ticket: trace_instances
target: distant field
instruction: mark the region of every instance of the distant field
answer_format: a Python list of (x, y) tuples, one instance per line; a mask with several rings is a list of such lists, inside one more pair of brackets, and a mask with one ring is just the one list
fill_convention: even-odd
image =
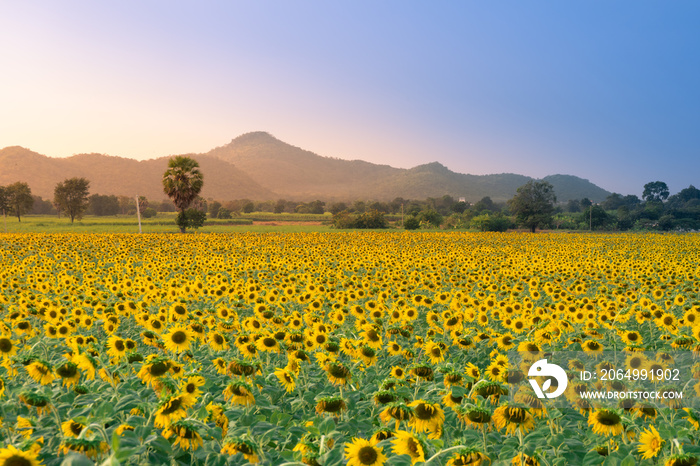
[[(19, 223), (16, 217), (8, 217), (0, 222), (0, 232), (17, 233), (138, 233), (138, 223), (136, 216), (85, 216), (82, 220), (71, 223), (69, 218), (45, 215), (27, 215)], [(331, 214), (277, 214), (265, 212), (255, 212), (228, 219), (208, 219), (203, 227), (195, 231), (202, 233), (251, 232), (268, 232), (272, 231), (299, 232), (330, 231)], [(179, 231), (175, 223), (176, 213), (159, 213), (156, 217), (142, 220), (142, 233), (175, 233)]]

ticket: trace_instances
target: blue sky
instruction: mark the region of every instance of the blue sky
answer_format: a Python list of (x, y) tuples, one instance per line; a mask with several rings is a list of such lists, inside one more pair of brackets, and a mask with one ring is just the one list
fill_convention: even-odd
[(481, 174), (511, 172), (537, 177), (560, 173), (582, 176), (610, 191), (640, 195), (646, 181), (665, 180), (673, 194), (691, 184), (700, 186), (700, 3), (696, 1), (500, 1), (409, 2), (243, 1), (200, 2), (140, 1), (99, 2), (0, 1), (0, 147), (20, 145), (46, 155), (60, 157), (89, 152), (144, 159), (176, 154), (207, 151), (249, 131), (268, 131), (281, 140), (325, 156), (364, 160), (406, 168), (436, 160), (461, 173)]

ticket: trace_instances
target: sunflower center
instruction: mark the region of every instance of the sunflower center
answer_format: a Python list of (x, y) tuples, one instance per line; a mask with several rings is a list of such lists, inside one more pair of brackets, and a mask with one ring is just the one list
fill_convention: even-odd
[(268, 348), (271, 348), (276, 346), (276, 341), (274, 338), (266, 337), (263, 340), (263, 345)]
[(12, 350), (13, 346), (13, 345), (10, 339), (6, 338), (0, 338), (0, 352), (7, 353), (8, 353)]
[(597, 421), (601, 424), (607, 426), (614, 426), (620, 423), (620, 418), (617, 414), (610, 412), (603, 412), (598, 414)]
[(506, 410), (506, 419), (510, 422), (520, 424), (526, 421), (527, 415), (527, 411), (521, 408), (511, 408)]
[(358, 458), (361, 464), (366, 465), (373, 465), (378, 457), (376, 450), (371, 446), (366, 446), (361, 448), (358, 452)]
[(123, 341), (121, 340), (117, 340), (114, 345), (114, 347), (117, 351), (121, 352), (125, 350), (125, 346)]
[(165, 409), (163, 409), (162, 414), (164, 415), (168, 415), (173, 413), (180, 409), (181, 405), (181, 401), (179, 398), (175, 398), (170, 401)]
[(80, 424), (76, 422), (71, 422), (70, 427), (71, 432), (75, 435), (78, 436), (82, 432), (83, 428), (84, 427)]
[(214, 342), (219, 345), (223, 344), (224, 340), (224, 339), (221, 335), (217, 334), (216, 333), (213, 337)]
[(420, 456), (419, 451), (419, 446), (417, 442), (413, 439), (409, 438), (406, 445), (412, 457), (418, 457)]
[(184, 343), (187, 339), (187, 335), (185, 332), (181, 331), (177, 331), (175, 332), (174, 332), (171, 338), (172, 342), (176, 344), (180, 344)]
[(436, 414), (436, 410), (432, 407), (424, 403), (421, 403), (415, 407), (415, 414), (418, 419), (423, 420), (429, 420), (433, 418)]
[(166, 373), (167, 372), (169, 368), (168, 364), (167, 364), (163, 362), (158, 362), (152, 365), (151, 365), (149, 370), (150, 374), (157, 377), (162, 375)]
[(65, 378), (70, 378), (74, 376), (77, 372), (77, 368), (73, 365), (66, 363), (58, 368), (56, 371), (60, 377)]
[(3, 464), (7, 466), (32, 466), (32, 462), (28, 459), (18, 455), (13, 455), (3, 460)]

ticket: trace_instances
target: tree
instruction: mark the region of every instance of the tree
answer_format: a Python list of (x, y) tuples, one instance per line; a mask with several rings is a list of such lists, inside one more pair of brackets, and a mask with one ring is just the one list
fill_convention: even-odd
[(0, 187), (0, 210), (4, 216), (5, 215), (6, 215), (9, 208), (7, 197), (7, 191), (5, 187), (1, 186)]
[(76, 218), (80, 220), (87, 209), (89, 205), (89, 186), (90, 182), (84, 178), (73, 177), (57, 184), (54, 190), (54, 203), (59, 211), (63, 212), (71, 218), (71, 224)]
[(644, 185), (643, 199), (648, 202), (661, 202), (667, 199), (669, 195), (669, 191), (668, 187), (665, 182), (655, 181), (656, 182), (651, 182)]
[(21, 223), (21, 216), (29, 212), (32, 208), (34, 202), (29, 185), (24, 182), (17, 182), (10, 185), (5, 188), (7, 206), (9, 211), (13, 212), (17, 217)]
[(169, 160), (168, 167), (163, 176), (163, 183), (164, 191), (172, 200), (179, 212), (176, 222), (180, 228), (181, 233), (185, 233), (187, 227), (194, 226), (190, 224), (190, 220), (199, 220), (199, 218), (194, 218), (190, 215), (185, 214), (186, 210), (199, 194), (203, 186), (203, 175), (199, 169), (199, 165), (194, 159), (183, 156), (176, 156)]
[(554, 211), (554, 205), (556, 198), (553, 187), (549, 182), (532, 180), (517, 189), (517, 194), (508, 202), (511, 212), (516, 215), (516, 221), (520, 224), (530, 228), (531, 232), (535, 232), (537, 227), (543, 227), (551, 222)]

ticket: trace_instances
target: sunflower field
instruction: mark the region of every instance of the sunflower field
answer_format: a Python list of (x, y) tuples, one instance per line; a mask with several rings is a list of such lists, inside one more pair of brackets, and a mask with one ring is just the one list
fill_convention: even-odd
[[(173, 235), (82, 234), (0, 235), (0, 466), (113, 464), (166, 465), (474, 465), (636, 465), (691, 466), (700, 459), (700, 415), (695, 402), (700, 392), (700, 236), (649, 234), (524, 234), (386, 232), (264, 233)], [(541, 360), (560, 354), (582, 354), (615, 378), (591, 380), (588, 386), (602, 390), (632, 385), (629, 374), (678, 372), (675, 388), (683, 391), (683, 401), (654, 404), (631, 399), (602, 402), (577, 398), (586, 377), (581, 359), (558, 360), (570, 380), (559, 404), (536, 397), (528, 384), (528, 368), (518, 354)], [(599, 359), (610, 351), (620, 356), (620, 371)], [(555, 389), (548, 380), (540, 384), (543, 391)]]

